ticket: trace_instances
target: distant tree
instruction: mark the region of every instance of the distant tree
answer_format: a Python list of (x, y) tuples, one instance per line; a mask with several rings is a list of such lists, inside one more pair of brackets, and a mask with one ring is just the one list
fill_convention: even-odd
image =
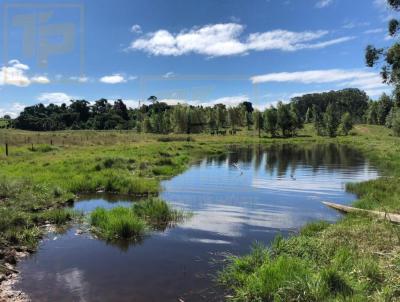
[(292, 135), (296, 135), (296, 131), (303, 128), (303, 121), (297, 109), (297, 107), (295, 103), (291, 103), (290, 106), (290, 111), (291, 125), (291, 129)]
[(396, 136), (400, 136), (400, 108), (398, 107), (393, 107), (389, 114), (388, 114), (386, 122), (386, 126), (391, 129), (392, 129), (394, 135)]
[(379, 125), (385, 125), (386, 118), (390, 111), (394, 105), (393, 102), (389, 96), (384, 93), (383, 93), (379, 99), (378, 101), (377, 112), (377, 121)]
[(243, 111), (244, 123), (248, 130), (250, 130), (253, 123), (253, 115), (254, 109), (251, 102), (245, 101), (241, 103), (240, 102), (239, 106)]
[(253, 114), (254, 114), (255, 128), (258, 132), (258, 136), (260, 139), (261, 135), (261, 132), (263, 129), (264, 124), (263, 117), (262, 113), (260, 111), (256, 110)]
[(153, 95), (149, 97), (148, 98), (147, 100), (153, 103), (157, 102), (158, 98), (155, 96)]
[(230, 125), (232, 129), (232, 133), (234, 133), (236, 130), (238, 126), (240, 126), (242, 118), (242, 112), (239, 107), (231, 107), (229, 108), (228, 109), (228, 117)]
[(397, 109), (392, 118), (391, 127), (395, 136), (400, 136), (400, 111), (398, 110)]
[(5, 114), (3, 118), (6, 120), (11, 120), (11, 116), (6, 114), (6, 116)]
[(312, 108), (312, 112), (313, 120), (314, 127), (317, 133), (317, 135), (321, 135), (320, 136), (324, 135), (324, 125), (323, 116), (321, 113), (319, 108), (314, 104)]
[(368, 109), (366, 113), (366, 119), (368, 124), (378, 124), (378, 103), (374, 101), (371, 101), (369, 104)]
[(323, 119), (325, 131), (326, 134), (331, 137), (335, 137), (337, 134), (338, 127), (339, 125), (339, 121), (336, 110), (335, 111), (334, 105), (330, 104), (329, 104), (323, 116)]
[(127, 107), (121, 99), (118, 99), (118, 100), (114, 102), (113, 109), (114, 110), (116, 114), (118, 114), (122, 119), (127, 120), (129, 119), (128, 111)]
[(216, 104), (214, 107), (215, 111), (216, 109), (217, 119), (217, 129), (224, 128), (226, 127), (227, 123), (227, 113), (226, 106), (223, 104)]
[(282, 133), (283, 136), (288, 136), (291, 134), (292, 126), (292, 120), (290, 112), (288, 106), (283, 104), (282, 102), (279, 102), (277, 106), (277, 124)]
[(305, 123), (311, 123), (313, 119), (312, 112), (312, 108), (310, 107), (308, 107), (305, 117)]
[(273, 137), (275, 137), (277, 133), (278, 126), (277, 125), (277, 109), (271, 106), (270, 108), (265, 110), (264, 115), (265, 130)]
[(347, 113), (344, 113), (341, 119), (340, 128), (341, 133), (347, 136), (353, 127), (353, 122), (350, 113), (346, 112)]

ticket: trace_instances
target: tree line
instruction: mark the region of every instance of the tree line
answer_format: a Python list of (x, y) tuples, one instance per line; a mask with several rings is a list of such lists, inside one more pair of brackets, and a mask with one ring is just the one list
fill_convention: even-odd
[(148, 98), (149, 104), (144, 104), (138, 108), (130, 108), (120, 99), (113, 102), (103, 99), (91, 103), (85, 100), (72, 100), (69, 105), (65, 104), (58, 105), (54, 104), (45, 105), (41, 104), (26, 107), (16, 119), (9, 121), (13, 127), (26, 130), (43, 131), (90, 129), (97, 130), (134, 130), (138, 132), (167, 134), (172, 133), (201, 133), (205, 132), (217, 135), (234, 134), (243, 128), (257, 131), (259, 136), (267, 134), (273, 137), (281, 136), (286, 137), (295, 136), (305, 123), (313, 123), (318, 135), (329, 136), (333, 137), (339, 134), (347, 135), (352, 128), (354, 123), (366, 123), (384, 125), (391, 128), (397, 129), (400, 120), (399, 105), (385, 94), (377, 101), (370, 100), (364, 91), (357, 89), (345, 89), (331, 92), (308, 94), (294, 98), (288, 103), (278, 102), (276, 106), (272, 106), (262, 111), (255, 109), (251, 102), (244, 101), (236, 106), (227, 106), (223, 104), (217, 104), (211, 107), (195, 106), (185, 104), (169, 105), (164, 102), (159, 102), (155, 95)]

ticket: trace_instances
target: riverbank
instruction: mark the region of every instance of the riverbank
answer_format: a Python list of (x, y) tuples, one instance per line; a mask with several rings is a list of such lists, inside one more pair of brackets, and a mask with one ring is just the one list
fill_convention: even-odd
[[(67, 200), (82, 192), (106, 192), (144, 195), (158, 193), (160, 180), (176, 175), (183, 171), (190, 162), (202, 155), (226, 152), (226, 146), (230, 144), (250, 144), (259, 142), (256, 135), (219, 136), (195, 135), (188, 141), (186, 136), (155, 136), (149, 135), (137, 136), (124, 132), (103, 132), (97, 133), (88, 131), (47, 133), (11, 132), (19, 143), (15, 146), (11, 145), (9, 158), (1, 157), (1, 179), (7, 179), (7, 184), (2, 186), (7, 194), (3, 199), (6, 216), (16, 217), (1, 225), (14, 225), (14, 235), (8, 238), (16, 237), (19, 241), (13, 244), (14, 247), (28, 245), (34, 249), (44, 232), (40, 226), (44, 224), (58, 222), (62, 224), (74, 218), (63, 214), (63, 206)], [(343, 143), (353, 145), (360, 148), (384, 170), (390, 170), (391, 166), (381, 165), (380, 158), (374, 158), (375, 151), (386, 152), (385, 148), (381, 149), (380, 140), (386, 141), (393, 140), (394, 148), (398, 139), (389, 137), (384, 128), (359, 126), (356, 132), (358, 135), (333, 139), (314, 137), (311, 130), (307, 129), (301, 133), (302, 137), (287, 139), (274, 139), (264, 138), (260, 140), (262, 144), (281, 143)], [(396, 208), (396, 201), (374, 204), (372, 200), (360, 204), (364, 207), (390, 206)], [(32, 142), (35, 135), (40, 135), (39, 144), (35, 142), (33, 147), (29, 144), (24, 144), (24, 140)], [(19, 189), (8, 190), (9, 183), (20, 184)], [(29, 195), (36, 196), (32, 201), (24, 202)], [(361, 190), (357, 185), (351, 190)], [(99, 143), (98, 138), (103, 138), (103, 143)], [(20, 225), (22, 220), (30, 222)], [(49, 140), (53, 145), (43, 143)], [(380, 146), (372, 148), (375, 143)], [(62, 136), (63, 142), (58, 141)]]
[[(219, 282), (229, 289), (229, 299), (233, 301), (400, 301), (400, 226), (378, 218), (362, 214), (348, 214), (335, 224), (329, 224), (321, 222), (312, 223), (304, 227), (299, 234), (288, 239), (276, 238), (273, 244), (269, 247), (257, 245), (250, 254), (242, 257), (230, 257), (224, 269), (218, 277)], [(365, 182), (347, 184), (347, 190), (356, 194), (359, 198), (353, 205), (365, 209), (396, 213), (400, 213), (400, 151), (400, 138), (391, 137), (382, 127), (358, 126), (354, 136), (338, 138), (336, 142), (356, 146), (383, 171), (383, 177)]]

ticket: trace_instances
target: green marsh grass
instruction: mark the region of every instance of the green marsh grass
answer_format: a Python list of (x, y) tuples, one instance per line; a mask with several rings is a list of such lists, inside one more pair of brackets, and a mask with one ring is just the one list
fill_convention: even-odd
[(146, 224), (144, 220), (133, 213), (133, 212), (130, 208), (122, 207), (117, 207), (110, 210), (106, 210), (103, 208), (96, 208), (90, 215), (90, 223), (95, 228), (94, 230), (100, 237), (110, 241), (120, 239), (138, 240), (143, 236), (146, 230)]
[(156, 229), (165, 229), (169, 224), (174, 223), (180, 221), (184, 218), (185, 214), (181, 211), (172, 209), (170, 205), (164, 201), (158, 198), (150, 198), (150, 199), (142, 201), (137, 202), (133, 204), (132, 209), (133, 213), (139, 217), (143, 219), (151, 226)]
[[(233, 136), (211, 136), (206, 134), (192, 135), (188, 142), (187, 135), (160, 135), (140, 134), (129, 131), (78, 131), (34, 132), (0, 129), (0, 249), (9, 246), (36, 246), (44, 230), (40, 227), (45, 221), (44, 212), (60, 208), (73, 194), (102, 191), (128, 194), (150, 195), (160, 190), (160, 181), (184, 171), (190, 162), (206, 154), (221, 154), (227, 151), (227, 145), (288, 143), (304, 146), (327, 143), (344, 144), (357, 148), (381, 171), (381, 178), (361, 183), (347, 185), (348, 190), (357, 194), (358, 199), (353, 205), (363, 208), (396, 213), (400, 213), (400, 138), (391, 136), (389, 130), (381, 126), (357, 125), (350, 136), (333, 138), (316, 137), (311, 125), (306, 125), (298, 137), (286, 139), (270, 138), (265, 135), (258, 139), (256, 132), (244, 130)], [(278, 238), (270, 248), (259, 249), (256, 257), (254, 253), (233, 260), (221, 275), (221, 283), (225, 285), (234, 301), (400, 301), (400, 230), (398, 226), (363, 215), (351, 214), (334, 224), (318, 223), (306, 227), (297, 235), (286, 239)], [(31, 152), (30, 145), (49, 145), (53, 142), (53, 150), (46, 152)], [(138, 225), (152, 226), (148, 219), (140, 218)], [(261, 285), (266, 276), (274, 280), (265, 288)], [(46, 214), (55, 216), (54, 221), (63, 221), (64, 214)], [(132, 234), (131, 229), (141, 230), (137, 227), (128, 226), (124, 234)], [(5, 142), (9, 143), (9, 157), (5, 156)]]
[(94, 232), (98, 234), (101, 238), (112, 241), (112, 240), (121, 239), (138, 240), (145, 235), (146, 231), (152, 229), (159, 230), (163, 230), (170, 225), (182, 219), (183, 217), (183, 213), (177, 210), (173, 209), (164, 201), (158, 198), (149, 198), (149, 199), (137, 202), (134, 203), (131, 208), (125, 207), (118, 207), (108, 210), (101, 208), (96, 208), (90, 215), (90, 223), (94, 228)]

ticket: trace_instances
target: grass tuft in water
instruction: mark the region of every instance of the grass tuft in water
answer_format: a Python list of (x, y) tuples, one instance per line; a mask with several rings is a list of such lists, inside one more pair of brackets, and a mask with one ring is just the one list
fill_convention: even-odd
[(108, 210), (101, 208), (97, 208), (90, 214), (90, 224), (94, 227), (94, 231), (102, 238), (109, 240), (121, 239), (138, 240), (145, 235), (146, 230), (151, 228), (153, 229), (162, 230), (169, 226), (171, 223), (176, 222), (183, 218), (183, 213), (173, 209), (164, 201), (158, 198), (149, 198), (147, 200), (135, 203), (132, 207), (118, 207)]
[(108, 210), (103, 209), (105, 208), (97, 208), (91, 213), (90, 218), (90, 222), (93, 227), (95, 227), (94, 231), (101, 237), (108, 240), (121, 239), (138, 239), (144, 235), (146, 228), (146, 224), (144, 220), (134, 214), (132, 210), (128, 208), (124, 207), (118, 207)]
[(132, 207), (132, 210), (134, 214), (143, 219), (152, 227), (156, 229), (163, 229), (171, 223), (177, 222), (183, 219), (184, 213), (180, 211), (173, 209), (164, 201), (158, 198), (150, 198), (147, 200), (135, 203)]

